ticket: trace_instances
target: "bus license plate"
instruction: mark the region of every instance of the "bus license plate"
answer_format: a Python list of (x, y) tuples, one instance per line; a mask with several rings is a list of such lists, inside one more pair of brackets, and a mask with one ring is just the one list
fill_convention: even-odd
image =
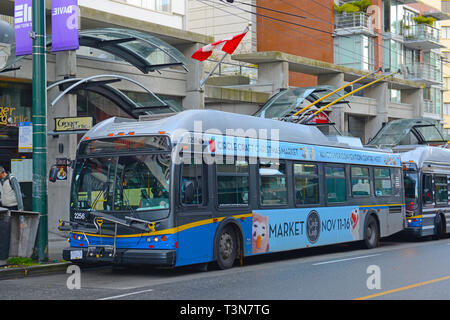
[(83, 252), (81, 251), (83, 250), (74, 250), (70, 252), (70, 258), (71, 260), (82, 259)]

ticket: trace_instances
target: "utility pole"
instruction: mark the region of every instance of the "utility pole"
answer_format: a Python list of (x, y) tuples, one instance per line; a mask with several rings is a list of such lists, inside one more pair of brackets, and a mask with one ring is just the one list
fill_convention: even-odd
[(47, 198), (48, 194), (47, 189), (47, 115), (46, 111), (47, 103), (47, 94), (46, 90), (47, 82), (46, 57), (46, 15), (45, 0), (33, 0), (32, 4), (33, 30), (32, 34), (30, 35), (33, 39), (33, 74), (32, 89), (33, 101), (32, 105), (33, 139), (33, 180), (32, 199), (33, 211), (40, 213), (40, 219), (35, 246), (35, 253), (39, 261), (48, 261), (48, 202)]

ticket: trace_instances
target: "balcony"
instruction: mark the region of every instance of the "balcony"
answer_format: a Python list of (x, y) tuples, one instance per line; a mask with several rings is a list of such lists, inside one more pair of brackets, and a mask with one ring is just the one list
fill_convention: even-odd
[(421, 50), (428, 51), (434, 49), (442, 48), (443, 46), (439, 44), (440, 38), (440, 33), (439, 29), (433, 27), (425, 24), (418, 24), (420, 25), (404, 26), (402, 32), (404, 39), (404, 45), (409, 48), (417, 50)]
[(363, 34), (374, 37), (376, 35), (373, 29), (370, 16), (363, 12), (355, 12), (353, 13), (349, 13), (335, 14), (335, 34), (339, 36), (343, 36), (355, 34)]
[(414, 81), (427, 83), (425, 84), (429, 85), (438, 85), (443, 83), (442, 76), (442, 72), (441, 68), (431, 65), (422, 63), (420, 64), (410, 65), (406, 65), (403, 67), (402, 74), (404, 75), (404, 79)]

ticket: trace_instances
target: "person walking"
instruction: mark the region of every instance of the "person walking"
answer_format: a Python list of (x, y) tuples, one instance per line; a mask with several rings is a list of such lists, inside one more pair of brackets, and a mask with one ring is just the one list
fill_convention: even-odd
[(6, 208), (10, 210), (18, 210), (22, 211), (24, 210), (23, 206), (23, 202), (22, 195), (19, 183), (16, 177), (9, 173), (7, 173), (4, 167), (0, 166), (0, 188), (1, 202), (1, 206)]

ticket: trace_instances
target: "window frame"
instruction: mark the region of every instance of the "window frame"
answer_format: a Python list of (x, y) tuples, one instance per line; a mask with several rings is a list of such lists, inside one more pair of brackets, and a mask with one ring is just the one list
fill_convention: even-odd
[[(179, 174), (179, 179), (180, 183), (179, 188), (178, 200), (180, 207), (184, 208), (184, 209), (188, 208), (192, 209), (193, 208), (204, 208), (208, 207), (208, 201), (209, 197), (208, 188), (208, 166), (204, 162), (201, 164), (197, 164), (193, 162), (189, 164), (184, 163), (180, 165)], [(183, 173), (183, 169), (186, 165), (191, 166), (201, 166), (202, 176), (202, 204), (189, 204), (183, 203), (182, 198), (182, 191), (181, 189), (182, 185)]]
[[(251, 187), (250, 189), (251, 181), (251, 176), (250, 171), (251, 173), (250, 163), (248, 158), (240, 159), (234, 158), (233, 162), (232, 164), (222, 163), (217, 163), (215, 162), (213, 166), (214, 170), (214, 174), (215, 192), (214, 197), (215, 195), (215, 208), (219, 211), (223, 210), (238, 209), (243, 209), (250, 208), (251, 196)], [(248, 196), (247, 203), (241, 204), (219, 204), (219, 182), (218, 180), (219, 176), (247, 177), (248, 192)], [(245, 161), (247, 164), (247, 173), (236, 173), (234, 174), (222, 173), (217, 170), (218, 165), (230, 165), (236, 166), (236, 161)]]
[[(294, 207), (303, 207), (320, 206), (321, 204), (321, 172), (320, 165), (319, 163), (309, 162), (304, 162), (294, 161), (292, 164), (292, 169), (293, 183), (292, 181), (293, 197)], [(317, 202), (313, 203), (303, 204), (299, 204), (297, 203), (296, 192), (297, 192), (296, 185), (296, 178), (297, 176), (301, 177), (312, 178), (316, 178), (317, 180), (317, 191), (318, 193), (317, 198)], [(314, 165), (317, 169), (317, 174), (295, 174), (295, 165)]]
[[(349, 181), (350, 183), (350, 194), (352, 198), (360, 199), (363, 198), (369, 198), (373, 196), (374, 196), (374, 191), (375, 191), (371, 167), (367, 166), (359, 165), (350, 165), (350, 173), (349, 171), (350, 177)], [(368, 173), (368, 176), (355, 176), (355, 178), (361, 178), (366, 179), (366, 177), (369, 181), (369, 185), (370, 189), (369, 195), (355, 195), (353, 192), (353, 180), (354, 178), (352, 170), (352, 169), (356, 167), (359, 168), (367, 169)]]
[[(373, 170), (373, 175), (374, 193), (375, 197), (382, 198), (395, 196), (394, 192), (394, 188), (395, 184), (393, 181), (393, 173), (390, 167), (374, 167)], [(377, 188), (376, 184), (377, 180), (389, 180), (390, 182), (390, 184), (391, 194), (387, 195), (383, 194), (381, 195), (377, 195)], [(381, 177), (377, 178), (376, 174), (376, 170), (379, 169), (385, 169), (389, 170), (389, 178), (385, 177)]]
[[(448, 205), (449, 201), (449, 196), (448, 192), (449, 190), (448, 183), (448, 179), (447, 175), (440, 175), (438, 174), (433, 177), (434, 184), (434, 188), (435, 202), (436, 205)], [(445, 186), (446, 192), (445, 191), (446, 196), (446, 200), (444, 201), (438, 201), (438, 196), (439, 194), (437, 188), (438, 184), (436, 180), (436, 178), (443, 178), (445, 182), (439, 185)]]
[[(326, 205), (332, 204), (333, 206), (336, 205), (341, 205), (347, 203), (349, 199), (348, 188), (348, 184), (347, 165), (345, 164), (337, 164), (326, 163), (324, 166), (323, 170), (324, 170), (323, 174), (324, 178), (324, 188), (325, 192), (324, 196)], [(328, 193), (327, 182), (328, 179), (338, 180), (339, 179), (343, 179), (345, 183), (345, 200), (343, 201), (330, 202), (328, 197)], [(341, 176), (327, 176), (327, 175), (326, 171), (328, 167), (331, 168), (343, 168), (344, 170), (344, 174), (341, 178)]]
[[(257, 192), (257, 197), (256, 201), (257, 201), (258, 208), (288, 208), (290, 203), (289, 196), (290, 191), (289, 184), (289, 173), (288, 175), (289, 169), (288, 171), (289, 162), (283, 159), (279, 159), (275, 162), (281, 163), (279, 164), (284, 163), (285, 169), (285, 174), (283, 175), (276, 175), (273, 177), (281, 176), (285, 177), (285, 186), (286, 198), (286, 202), (282, 204), (263, 204), (261, 201), (261, 180), (260, 169), (261, 161), (258, 161), (256, 170), (257, 172), (256, 180)], [(262, 163), (270, 163), (275, 161), (270, 160)]]

